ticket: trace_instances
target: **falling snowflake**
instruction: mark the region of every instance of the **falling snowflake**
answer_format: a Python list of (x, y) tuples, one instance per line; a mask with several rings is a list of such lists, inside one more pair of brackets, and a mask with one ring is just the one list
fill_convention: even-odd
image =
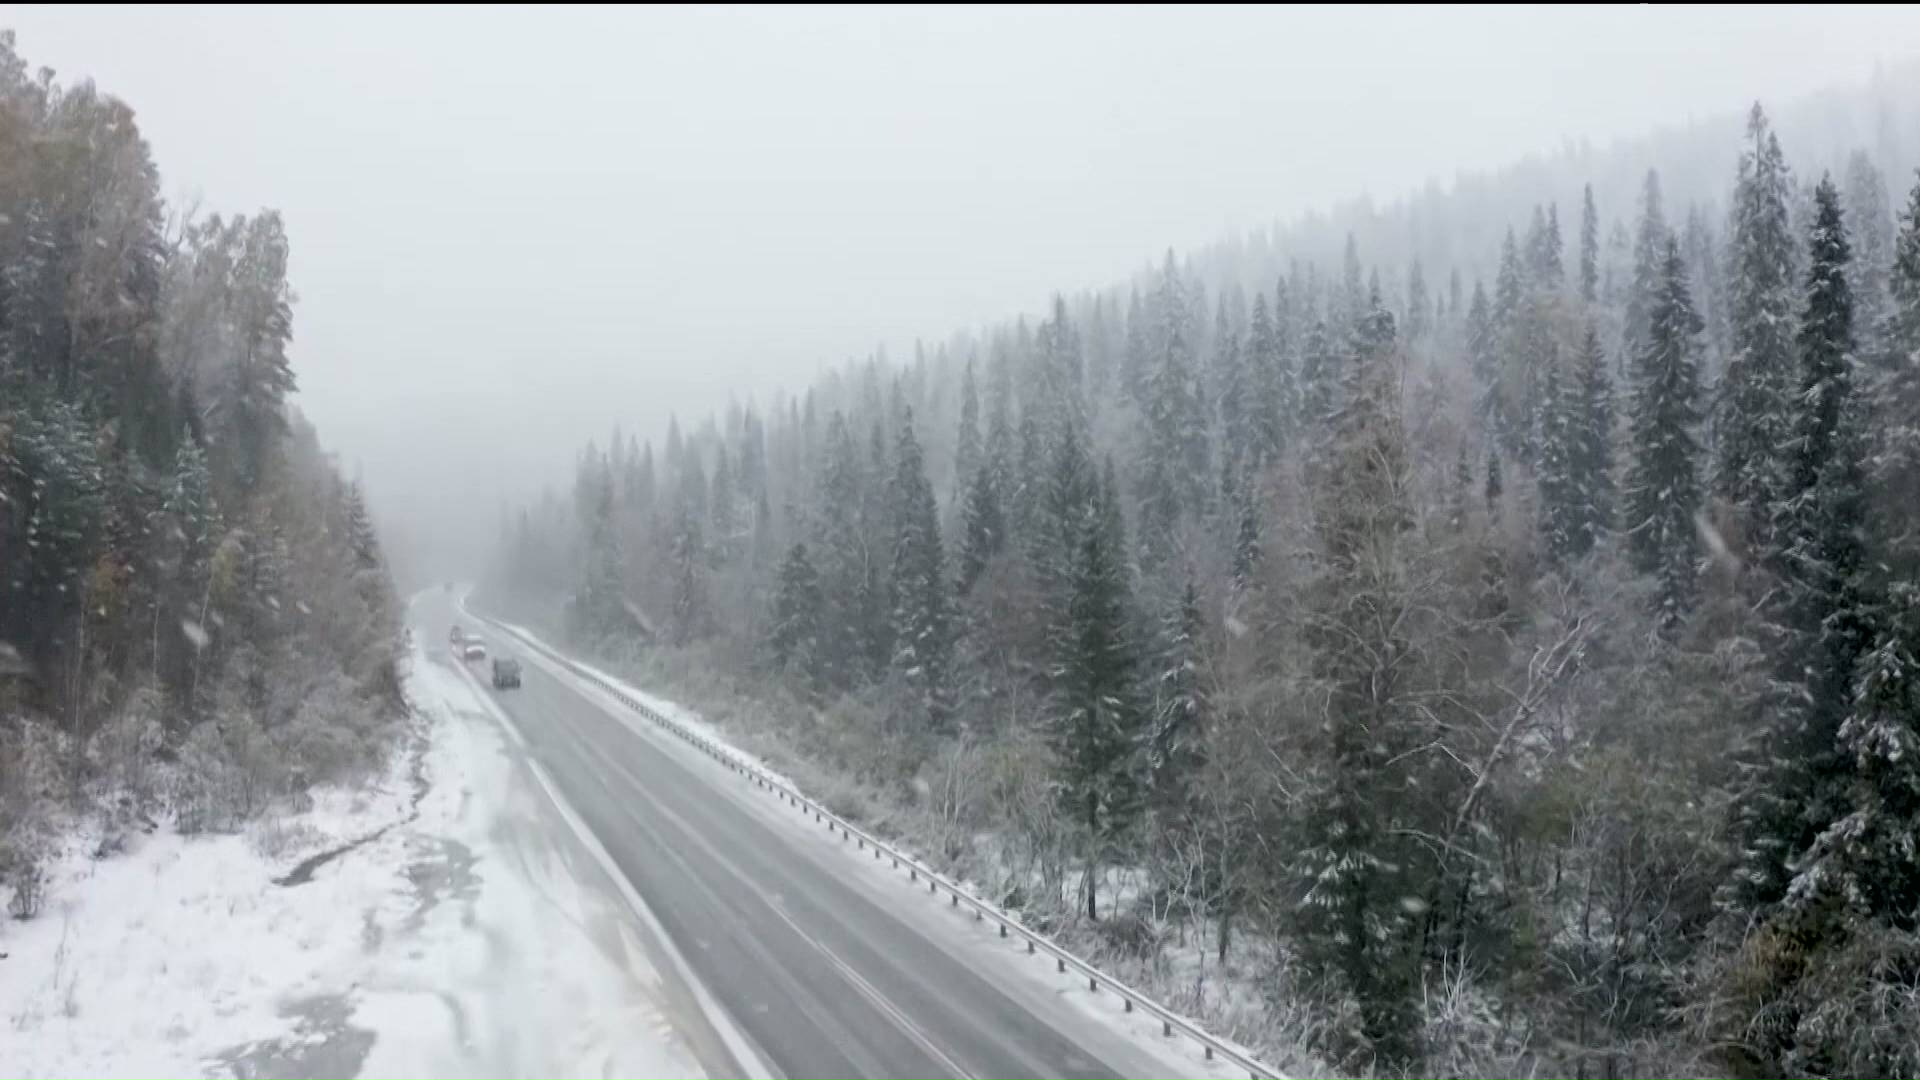
[(204, 650), (209, 643), (211, 637), (203, 626), (199, 623), (191, 619), (182, 619), (181, 628), (184, 635), (193, 645), (198, 650)]

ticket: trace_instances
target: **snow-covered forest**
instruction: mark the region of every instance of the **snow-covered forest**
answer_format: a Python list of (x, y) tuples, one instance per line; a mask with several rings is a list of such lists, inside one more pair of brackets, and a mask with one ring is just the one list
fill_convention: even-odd
[[(815, 779), (850, 814), (877, 821), (1254, 1046), (1299, 1045), (1335, 1070), (1434, 1075), (1914, 1075), (1920, 1072), (1920, 746), (1920, 187), (1898, 115), (1827, 101), (1697, 127), (1612, 151), (1567, 153), (1378, 210), (1364, 203), (1156, 264), (1115, 287), (1063, 292), (1035, 315), (848, 364), (794, 395), (742, 386), (742, 404), (650, 439), (630, 430), (584, 440), (573, 488), (508, 514), (485, 600), (615, 657)], [(23, 311), (49, 203), (8, 209), (8, 373), (65, 393), (10, 406), (15, 476), (59, 436), (86, 479), (141, 460), (164, 476), (138, 518), (115, 487), (59, 543), (32, 548), (33, 624), (70, 628), (36, 643), (39, 669), (89, 673), (41, 693), (69, 730), (111, 711), (61, 687), (162, 688), (184, 717), (214, 715), (265, 661), (224, 643), (186, 651), (170, 636), (189, 602), (271, 625), (209, 527), (163, 530), (121, 557), (111, 524), (173, 514), (196, 469), (230, 527), (353, 506), (292, 440), (283, 481), (253, 491), (254, 347), (205, 347), (208, 273), (249, 262), (261, 222), (202, 226), (116, 270), (145, 290), (151, 349), (131, 349), (122, 311), (61, 322), (59, 351)], [(107, 429), (120, 379), (165, 378), (225, 407), (153, 414)], [(50, 95), (14, 72), (7, 86), (20, 115), (121, 134), (84, 94)], [(82, 254), (163, 241), (146, 195), (98, 242), (70, 232)], [(199, 565), (191, 598), (152, 594), (126, 563), (166, 557)], [(288, 527), (288, 574), (352, 552)], [(113, 620), (85, 619), (81, 589), (109, 590)], [(85, 160), (95, 170), (148, 167), (131, 151)], [(246, 310), (261, 279), (243, 274), (224, 298)], [(279, 323), (215, 322), (250, 343)], [(94, 303), (78, 270), (65, 312)], [(16, 485), (5, 526), (31, 519)]]
[(314, 429), (286, 403), (296, 381), (286, 353), (293, 329), (287, 233), (274, 210), (228, 217), (162, 201), (160, 176), (130, 106), (84, 82), (64, 84), (17, 53), (12, 31), (0, 31), (0, 880), (15, 917), (31, 917), (41, 901), (43, 867), (59, 837), (85, 825), (109, 854), (130, 830), (226, 831), (303, 793), (313, 783), (355, 774), (387, 755), (403, 710), (397, 678), (399, 610), (363, 497), (320, 449)]

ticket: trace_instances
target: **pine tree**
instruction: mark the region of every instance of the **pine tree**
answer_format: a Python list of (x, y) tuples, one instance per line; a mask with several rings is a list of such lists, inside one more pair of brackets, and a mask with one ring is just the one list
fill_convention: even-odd
[(1590, 552), (1609, 525), (1611, 500), (1611, 390), (1597, 330), (1590, 322), (1580, 350), (1569, 367), (1551, 366), (1546, 373), (1541, 429), (1541, 450), (1538, 471), (1541, 528), (1550, 556), (1559, 563), (1578, 558)]
[(1683, 250), (1689, 265), (1692, 291), (1704, 329), (1703, 383), (1712, 385), (1720, 382), (1721, 368), (1728, 351), (1728, 331), (1725, 293), (1720, 270), (1720, 251), (1704, 211), (1696, 204), (1689, 208), (1683, 242)]
[(958, 500), (981, 466), (983, 459), (980, 425), (980, 404), (974, 374), (974, 363), (970, 358), (963, 373), (961, 393), (962, 400), (960, 424), (955, 447), (955, 470), (954, 499)]
[[(1899, 733), (1882, 711), (1902, 692), (1883, 664), (1898, 654), (1875, 655), (1875, 635), (1865, 590), (1864, 409), (1855, 388), (1854, 305), (1847, 271), (1851, 255), (1836, 187), (1824, 176), (1815, 191), (1804, 306), (1796, 339), (1801, 359), (1799, 411), (1785, 494), (1776, 511), (1779, 569), (1785, 585), (1784, 626), (1778, 648), (1780, 699), (1775, 703), (1760, 786), (1739, 809), (1743, 858), (1732, 890), (1742, 909), (1768, 917), (1780, 911), (1801, 920), (1794, 931), (1806, 949), (1834, 943), (1821, 908), (1839, 890), (1842, 904), (1866, 899), (1843, 895), (1848, 879), (1860, 866), (1855, 860), (1881, 839), (1868, 832), (1846, 834), (1848, 828), (1871, 828), (1876, 822), (1849, 818), (1848, 807), (1872, 804), (1885, 752), (1896, 752)], [(1864, 660), (1870, 697), (1855, 702)]]
[(1486, 292), (1480, 282), (1476, 281), (1465, 324), (1467, 360), (1476, 388), (1476, 412), (1483, 426), (1491, 427), (1496, 409), (1496, 397), (1500, 375), (1500, 364), (1497, 329), (1494, 323)]
[(742, 525), (735, 476), (725, 445), (717, 446), (709, 497), (709, 555), (715, 568), (730, 562), (736, 553), (735, 548)]
[(1339, 367), (1334, 350), (1331, 330), (1324, 319), (1314, 319), (1304, 345), (1300, 379), (1300, 413), (1299, 430), (1316, 445), (1330, 423), (1337, 398)]
[(836, 410), (828, 421), (819, 476), (813, 550), (821, 554), (820, 577), (828, 613), (823, 622), (820, 662), (828, 683), (837, 688), (851, 687), (864, 668), (872, 566), (876, 559), (861, 517), (865, 484), (851, 432), (844, 414)]
[(1043, 441), (1050, 442), (1058, 438), (1058, 432), (1067, 426), (1084, 427), (1086, 414), (1082, 386), (1082, 352), (1079, 337), (1067, 313), (1064, 299), (1056, 295), (1051, 316), (1041, 324), (1035, 336), (1034, 365), (1038, 386), (1034, 404), (1025, 411), (1037, 420)]
[(1012, 381), (1009, 360), (1003, 348), (996, 346), (993, 351), (989, 371), (988, 396), (988, 424), (985, 458), (994, 487), (997, 500), (1004, 508), (1014, 493), (1016, 464), (1019, 454), (1012, 414)]
[(1749, 144), (1740, 160), (1730, 226), (1728, 279), (1733, 283), (1729, 310), (1730, 351), (1724, 383), (1722, 412), (1716, 425), (1716, 489), (1743, 512), (1763, 541), (1785, 482), (1785, 454), (1792, 432), (1792, 389), (1795, 359), (1792, 329), (1795, 292), (1792, 278), (1793, 246), (1788, 219), (1790, 181), (1784, 157), (1757, 103), (1750, 114), (1747, 131)]
[[(1098, 917), (1098, 872), (1138, 813), (1140, 803), (1135, 762), (1144, 724), (1137, 693), (1136, 661), (1128, 633), (1129, 588), (1122, 553), (1117, 494), (1103, 481), (1075, 513), (1066, 554), (1065, 605), (1052, 624), (1054, 733), (1060, 772), (1055, 790), (1063, 814), (1080, 827), (1086, 871), (1083, 877), (1084, 909), (1090, 919)], [(1084, 482), (1066, 474), (1055, 484), (1057, 490), (1085, 489)], [(1072, 470), (1079, 455), (1062, 455), (1062, 465)]]
[(1590, 551), (1612, 526), (1614, 502), (1613, 461), (1613, 390), (1597, 327), (1589, 321), (1573, 375), (1578, 395), (1576, 460), (1583, 507), (1575, 549), (1576, 555)]
[(1162, 552), (1173, 536), (1184, 508), (1199, 509), (1201, 496), (1192, 491), (1191, 478), (1208, 476), (1204, 413), (1194, 395), (1194, 382), (1187, 339), (1187, 306), (1177, 269), (1169, 252), (1157, 304), (1162, 313), (1157, 360), (1145, 388), (1145, 434), (1140, 471), (1141, 543), (1150, 552)]
[(1004, 548), (1006, 528), (989, 469), (983, 466), (976, 470), (968, 488), (963, 518), (959, 592), (963, 595), (969, 593), (991, 560)]
[(1588, 182), (1583, 189), (1583, 202), (1580, 241), (1580, 294), (1583, 301), (1591, 305), (1598, 299), (1599, 263), (1599, 241), (1597, 212), (1593, 196), (1592, 185)]
[(1855, 333), (1863, 359), (1881, 368), (1889, 364), (1888, 337), (1891, 312), (1890, 274), (1895, 258), (1895, 237), (1889, 197), (1884, 179), (1865, 150), (1855, 150), (1848, 160), (1843, 206), (1853, 247), (1851, 282), (1856, 306)]
[(1581, 410), (1578, 392), (1579, 382), (1563, 374), (1556, 363), (1545, 370), (1537, 476), (1539, 493), (1539, 524), (1547, 552), (1555, 562), (1563, 563), (1576, 556), (1584, 533), (1582, 526), (1583, 494), (1578, 474), (1580, 453), (1578, 425)]
[(1899, 582), (1883, 608), (1888, 620), (1873, 648), (1863, 656), (1849, 713), (1837, 731), (1839, 757), (1849, 767), (1835, 821), (1818, 833), (1797, 864), (1789, 893), (1790, 905), (1804, 916), (1818, 917), (1835, 906), (1869, 919), (1910, 930), (1915, 910), (1920, 910), (1920, 864), (1914, 856), (1914, 837), (1920, 834), (1920, 588), (1911, 581)]
[(780, 565), (770, 646), (777, 666), (800, 672), (811, 682), (819, 677), (819, 647), (824, 604), (818, 576), (804, 542), (795, 542)]
[(708, 613), (707, 580), (709, 558), (703, 524), (707, 499), (704, 471), (697, 455), (689, 453), (683, 461), (669, 544), (672, 571), (671, 634), (675, 644), (684, 645), (706, 633)]
[(1144, 404), (1144, 394), (1153, 350), (1151, 342), (1152, 329), (1147, 311), (1136, 288), (1131, 292), (1127, 316), (1121, 371), (1121, 387), (1127, 400)]
[(1836, 187), (1825, 177), (1816, 190), (1816, 214), (1810, 238), (1806, 302), (1797, 336), (1801, 360), (1800, 407), (1785, 498), (1774, 514), (1780, 528), (1780, 558), (1788, 583), (1788, 678), (1798, 675), (1805, 682), (1792, 722), (1800, 734), (1799, 761), (1818, 775), (1838, 751), (1837, 729), (1849, 706), (1857, 662), (1870, 645), (1870, 630), (1864, 623), (1862, 584), (1867, 555), (1864, 548), (1866, 437), (1863, 403), (1855, 390), (1854, 307), (1848, 272), (1851, 255)]
[(1205, 625), (1198, 588), (1190, 573), (1179, 601), (1160, 621), (1159, 671), (1155, 680), (1153, 726), (1147, 763), (1155, 800), (1160, 812), (1176, 817), (1185, 811), (1191, 783), (1206, 759), (1204, 729), (1210, 710), (1209, 696), (1200, 676), (1200, 647)]
[(250, 220), (237, 218), (233, 228), (242, 234), (235, 266), (234, 331), (237, 337), (216, 410), (234, 465), (224, 501), (236, 508), (252, 497), (273, 465), (281, 440), (288, 431), (284, 401), (295, 390), (295, 380), (286, 350), (292, 336), (291, 291), (286, 279), (289, 247), (278, 212), (268, 211)]
[(1540, 263), (1535, 275), (1535, 282), (1538, 287), (1548, 290), (1558, 290), (1564, 282), (1563, 250), (1564, 245), (1557, 214), (1557, 204), (1549, 203), (1547, 210), (1547, 218), (1540, 253)]
[(1870, 386), (1872, 426), (1877, 435), (1874, 457), (1875, 502), (1882, 519), (1878, 530), (1897, 557), (1899, 571), (1920, 577), (1920, 182), (1916, 182), (1901, 216), (1889, 284), (1890, 308), (1886, 338), (1888, 362)]
[(1696, 338), (1702, 328), (1687, 289), (1687, 273), (1676, 242), (1669, 237), (1658, 287), (1650, 293), (1647, 330), (1638, 359), (1631, 428), (1633, 456), (1626, 489), (1625, 527), (1635, 567), (1658, 579), (1657, 619), (1661, 628), (1672, 629), (1690, 612), (1696, 596), (1700, 544), (1695, 520), (1702, 502), (1698, 473), (1699, 379)]
[(1297, 409), (1292, 365), (1276, 323), (1269, 315), (1264, 295), (1256, 296), (1251, 318), (1247, 352), (1250, 369), (1252, 412), (1251, 424), (1252, 464), (1256, 468), (1279, 460), (1290, 433), (1290, 425)]
[(933, 494), (925, 473), (923, 456), (914, 433), (911, 409), (905, 410), (900, 426), (895, 464), (895, 497), (898, 513), (893, 553), (894, 627), (897, 636), (893, 664), (917, 697), (924, 732), (945, 733), (951, 720), (952, 616), (947, 573)]
[(1525, 290), (1526, 282), (1518, 246), (1510, 227), (1503, 240), (1496, 282), (1491, 322), (1498, 333), (1503, 334), (1513, 325), (1518, 316)]
[(1631, 354), (1638, 357), (1647, 349), (1652, 330), (1653, 312), (1665, 287), (1663, 259), (1669, 245), (1670, 237), (1663, 213), (1659, 180), (1657, 171), (1649, 170), (1643, 186), (1638, 226), (1634, 236), (1632, 274), (1627, 296), (1625, 319), (1625, 342)]
[(1231, 324), (1223, 298), (1218, 314), (1215, 338), (1214, 384), (1218, 392), (1218, 410), (1222, 429), (1223, 469), (1235, 470), (1249, 457), (1254, 441), (1254, 427), (1257, 417), (1252, 396), (1252, 385), (1238, 330)]
[(1412, 873), (1418, 857), (1397, 822), (1396, 799), (1381, 793), (1407, 790), (1419, 721), (1400, 699), (1398, 687), (1411, 673), (1398, 629), (1400, 560), (1393, 554), (1412, 521), (1406, 490), (1408, 459), (1400, 408), (1392, 317), (1375, 304), (1364, 318), (1356, 341), (1364, 346), (1349, 368), (1328, 467), (1319, 477), (1315, 513), (1326, 569), (1318, 585), (1310, 638), (1315, 672), (1328, 694), (1323, 732), (1327, 758), (1301, 823), (1306, 843), (1295, 859), (1305, 894), (1297, 913), (1299, 945), (1309, 968), (1350, 993), (1359, 1007), (1359, 1029), (1350, 1036), (1377, 1060), (1402, 1068), (1415, 1058), (1412, 931), (1419, 925), (1401, 901), (1422, 892)]
[(1472, 490), (1473, 478), (1467, 440), (1463, 439), (1459, 445), (1448, 503), (1448, 528), (1456, 533), (1464, 530), (1468, 520), (1468, 501)]
[(381, 554), (378, 538), (359, 483), (355, 480), (347, 485), (345, 493), (347, 544), (356, 571), (376, 571), (384, 573), (384, 560)]
[(1253, 588), (1262, 554), (1259, 507), (1252, 482), (1243, 483), (1236, 502), (1237, 512), (1237, 528), (1231, 569), (1233, 588), (1236, 595), (1244, 594)]
[(1891, 344), (1894, 354), (1901, 360), (1894, 365), (1909, 372), (1920, 366), (1920, 181), (1917, 181), (1901, 214), (1901, 227), (1894, 246), (1894, 257), (1889, 286), (1892, 301)]

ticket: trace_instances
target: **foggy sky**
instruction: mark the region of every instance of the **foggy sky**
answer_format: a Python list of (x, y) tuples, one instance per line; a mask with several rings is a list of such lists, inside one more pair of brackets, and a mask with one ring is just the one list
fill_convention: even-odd
[(197, 191), (210, 211), (283, 210), (293, 247), (299, 402), (350, 471), (360, 470), (393, 542), (462, 555), (461, 535), (490, 541), (502, 501), (566, 479), (576, 447), (618, 423), (658, 440), (669, 409), (687, 417), (804, 382), (819, 368), (886, 343), (897, 357), (925, 338), (1041, 306), (1051, 291), (1107, 284), (1163, 251), (1367, 192), (1387, 201), (1423, 182), (1584, 139), (1598, 143), (1868, 77), (1875, 63), (1920, 55), (1920, 18), (1911, 9), (1434, 11), (1054, 10), (98, 10), (0, 7), (24, 57), (69, 81), (88, 76), (134, 105), (173, 197)]

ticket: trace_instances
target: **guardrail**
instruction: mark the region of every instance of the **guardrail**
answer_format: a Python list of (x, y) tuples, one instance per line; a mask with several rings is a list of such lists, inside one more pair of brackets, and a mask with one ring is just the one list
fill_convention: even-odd
[(929, 894), (948, 894), (951, 907), (969, 907), (976, 922), (990, 921), (998, 925), (999, 937), (1017, 936), (1025, 941), (1028, 954), (1045, 953), (1055, 960), (1058, 973), (1074, 972), (1087, 980), (1090, 991), (1106, 990), (1122, 998), (1125, 1012), (1142, 1011), (1161, 1021), (1163, 1038), (1179, 1033), (1200, 1045), (1208, 1062), (1219, 1058), (1245, 1070), (1251, 1080), (1285, 1080), (1283, 1074), (1227, 1044), (1147, 996), (1103, 972), (1044, 935), (1026, 927), (997, 906), (980, 899), (909, 854), (851, 824), (786, 783), (733, 752), (634, 698), (615, 684), (510, 625), (469, 611), (471, 616), (488, 623), (600, 689), (650, 721), (712, 757), (715, 761), (799, 810), (861, 850), (872, 850), (874, 859), (889, 859), (893, 869), (906, 869), (911, 884), (926, 880)]

